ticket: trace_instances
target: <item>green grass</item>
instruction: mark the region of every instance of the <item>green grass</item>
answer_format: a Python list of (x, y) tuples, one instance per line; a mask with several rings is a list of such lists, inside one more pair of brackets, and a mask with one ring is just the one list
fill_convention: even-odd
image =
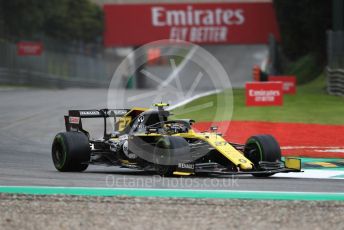
[(322, 72), (323, 68), (324, 67), (318, 64), (317, 65), (316, 58), (311, 53), (300, 58), (296, 61), (288, 64), (288, 65), (285, 71), (285, 75), (295, 75), (297, 78), (297, 82), (301, 85), (311, 81), (315, 78)]
[[(233, 120), (263, 121), (280, 122), (310, 123), (323, 124), (344, 124), (344, 97), (333, 96), (326, 94), (325, 87), (325, 79), (324, 75), (319, 76), (319, 77), (307, 84), (297, 87), (297, 93), (294, 95), (284, 95), (284, 106), (258, 107), (246, 107), (245, 102), (245, 89), (233, 89)], [(174, 112), (178, 118), (191, 118), (197, 121), (211, 121), (230, 120), (230, 109), (225, 110), (222, 105), (223, 101), (227, 99), (230, 101), (230, 93), (225, 92), (216, 95), (212, 95), (197, 99), (182, 107), (174, 110)], [(214, 106), (206, 109), (188, 112), (183, 112), (195, 106), (210, 102), (213, 102)]]

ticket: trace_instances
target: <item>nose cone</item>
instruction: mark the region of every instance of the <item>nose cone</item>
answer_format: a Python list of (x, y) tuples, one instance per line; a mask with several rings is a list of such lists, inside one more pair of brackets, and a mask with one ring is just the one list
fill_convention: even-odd
[(252, 163), (247, 161), (248, 160), (243, 159), (239, 159), (240, 162), (243, 162), (238, 166), (243, 170), (252, 170), (253, 168), (253, 167)]

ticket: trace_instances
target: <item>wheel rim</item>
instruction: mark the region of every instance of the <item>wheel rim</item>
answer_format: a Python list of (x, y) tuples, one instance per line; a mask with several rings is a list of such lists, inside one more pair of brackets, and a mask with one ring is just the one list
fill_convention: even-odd
[(53, 154), (52, 153), (53, 157), (53, 160), (54, 164), (57, 169), (61, 169), (63, 166), (66, 160), (66, 155), (62, 148), (59, 144), (55, 144), (57, 145), (54, 145)]
[(245, 151), (247, 156), (250, 160), (251, 161), (257, 166), (260, 160), (261, 161), (263, 159), (262, 154), (263, 156), (261, 145), (260, 147), (259, 143), (254, 140), (249, 140), (247, 143), (247, 149), (249, 149)]
[[(158, 148), (158, 152), (156, 148), (154, 152), (154, 162), (156, 171), (161, 175), (165, 175), (169, 170), (169, 166), (167, 165), (163, 165), (162, 162), (166, 159), (167, 159), (166, 153), (168, 153), (168, 146), (166, 142), (160, 141), (162, 142), (158, 142), (156, 146)], [(166, 150), (165, 154), (163, 151), (160, 152), (161, 148), (162, 149)]]

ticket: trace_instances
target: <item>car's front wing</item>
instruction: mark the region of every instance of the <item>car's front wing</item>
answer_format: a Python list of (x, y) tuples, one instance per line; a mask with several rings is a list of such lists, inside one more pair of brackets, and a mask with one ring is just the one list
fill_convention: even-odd
[(297, 158), (293, 158), (287, 157), (285, 161), (275, 162), (267, 162), (263, 161), (259, 162), (259, 166), (258, 169), (255, 169), (243, 171), (240, 170), (236, 171), (230, 170), (220, 164), (212, 162), (210, 163), (183, 164), (179, 164), (176, 171), (175, 175), (180, 175), (203, 174), (208, 174), (229, 175), (233, 175), (256, 174), (269, 174), (282, 173), (297, 172), (301, 172), (301, 160)]

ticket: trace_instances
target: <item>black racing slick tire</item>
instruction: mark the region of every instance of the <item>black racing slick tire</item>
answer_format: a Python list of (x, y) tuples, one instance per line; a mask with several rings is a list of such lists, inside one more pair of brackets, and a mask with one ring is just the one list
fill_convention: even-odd
[(90, 158), (91, 152), (88, 137), (84, 134), (80, 132), (64, 132), (62, 133), (58, 133), (55, 137), (52, 146), (52, 159), (55, 167), (58, 171), (65, 172), (81, 172), (87, 169)]
[[(278, 143), (274, 137), (270, 135), (255, 135), (257, 136), (253, 136), (248, 139), (245, 145), (244, 151), (245, 157), (249, 159), (255, 166), (256, 169), (259, 170), (259, 162), (262, 161), (273, 162), (277, 162), (281, 161), (281, 151), (280, 147)], [(253, 176), (260, 177), (268, 177), (274, 174), (275, 173), (259, 173), (257, 174), (252, 174)]]
[(156, 171), (159, 175), (164, 176), (172, 176), (177, 166), (178, 162), (182, 162), (186, 159), (181, 159), (190, 152), (190, 148), (188, 142), (184, 138), (175, 136), (165, 136), (158, 140), (154, 149), (154, 155), (153, 159)]

